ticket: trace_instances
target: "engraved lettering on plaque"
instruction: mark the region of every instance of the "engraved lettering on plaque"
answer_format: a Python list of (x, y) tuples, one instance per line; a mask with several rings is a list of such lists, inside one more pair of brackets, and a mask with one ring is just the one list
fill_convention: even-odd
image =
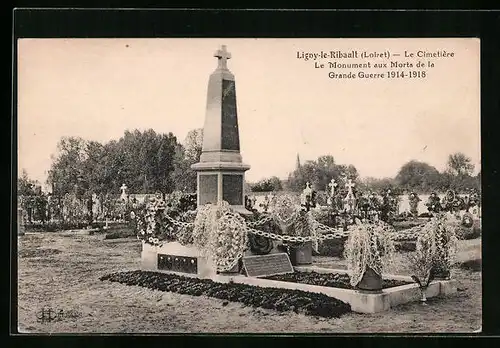
[(285, 253), (277, 253), (275, 254), (261, 255), (251, 256), (247, 256), (243, 258), (243, 265), (245, 269), (247, 276), (256, 277), (265, 277), (269, 276), (289, 273), (293, 273), (294, 271), (293, 267), (287, 254)]

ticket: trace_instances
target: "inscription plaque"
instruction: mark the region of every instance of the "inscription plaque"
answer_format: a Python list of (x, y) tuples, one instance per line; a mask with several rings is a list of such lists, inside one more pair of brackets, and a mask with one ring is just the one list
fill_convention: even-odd
[(232, 175), (225, 174), (223, 177), (223, 200), (226, 201), (231, 205), (243, 205), (243, 179), (242, 175)]
[(237, 109), (236, 100), (235, 85), (234, 81), (222, 80), (222, 106), (221, 111), (222, 115), (221, 130), (222, 139), (221, 140), (221, 149), (228, 150), (233, 150), (240, 151), (238, 126), (237, 115)]
[(158, 270), (165, 270), (185, 273), (198, 274), (197, 265), (197, 257), (191, 257), (181, 256), (162, 254), (158, 254)]
[(218, 174), (211, 174), (209, 175), (199, 175), (199, 184), (200, 206), (208, 203), (217, 204), (218, 186)]
[(278, 253), (274, 254), (262, 255), (249, 256), (243, 257), (243, 265), (245, 269), (246, 274), (250, 277), (264, 277), (276, 275), (289, 273), (293, 273), (294, 271), (293, 267), (287, 254), (285, 253)]

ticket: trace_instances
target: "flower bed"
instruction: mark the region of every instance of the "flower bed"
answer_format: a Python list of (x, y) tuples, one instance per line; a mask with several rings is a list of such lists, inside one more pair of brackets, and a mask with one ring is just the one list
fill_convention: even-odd
[[(289, 282), (300, 283), (319, 286), (340, 288), (347, 289), (354, 289), (350, 283), (350, 279), (347, 274), (333, 273), (326, 274), (314, 272), (294, 272), (294, 273), (265, 277), (264, 279)], [(383, 279), (383, 289), (404, 285), (411, 284), (411, 282), (407, 282), (396, 280)]]
[(240, 302), (248, 306), (272, 309), (282, 312), (289, 311), (328, 318), (340, 316), (351, 311), (350, 305), (325, 295), (296, 290), (272, 288), (264, 288), (242, 284), (232, 283), (220, 283), (207, 279), (200, 279), (171, 274), (146, 271), (128, 271), (109, 274), (101, 277), (101, 281), (107, 280), (124, 284), (141, 286), (156, 290), (196, 296), (206, 296), (234, 302)]
[(480, 259), (475, 259), (471, 260), (468, 260), (461, 263), (460, 264), (460, 268), (467, 270), (469, 270), (475, 272), (480, 272), (482, 269), (482, 260)]

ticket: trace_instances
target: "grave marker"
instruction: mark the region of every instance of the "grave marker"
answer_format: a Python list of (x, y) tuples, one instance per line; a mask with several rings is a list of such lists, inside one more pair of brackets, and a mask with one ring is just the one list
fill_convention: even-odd
[(245, 270), (247, 276), (252, 277), (264, 277), (276, 275), (289, 273), (293, 273), (294, 271), (293, 267), (287, 254), (285, 253), (275, 253), (277, 254), (259, 255), (249, 256), (243, 257), (243, 266)]

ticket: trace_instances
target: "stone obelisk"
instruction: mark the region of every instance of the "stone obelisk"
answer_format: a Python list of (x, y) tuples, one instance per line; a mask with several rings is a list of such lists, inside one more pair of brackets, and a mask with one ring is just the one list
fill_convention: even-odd
[(240, 148), (235, 83), (234, 75), (227, 69), (227, 60), (231, 58), (231, 54), (227, 50), (224, 44), (220, 49), (215, 52), (214, 57), (218, 57), (218, 65), (216, 69), (210, 76), (208, 86), (206, 110), (204, 127), (202, 152), (200, 162), (191, 166), (197, 173), (197, 202), (199, 207), (208, 203), (215, 204), (222, 201), (227, 201), (233, 209), (244, 214), (251, 214), (244, 206), (244, 174), (251, 166), (242, 163)]

